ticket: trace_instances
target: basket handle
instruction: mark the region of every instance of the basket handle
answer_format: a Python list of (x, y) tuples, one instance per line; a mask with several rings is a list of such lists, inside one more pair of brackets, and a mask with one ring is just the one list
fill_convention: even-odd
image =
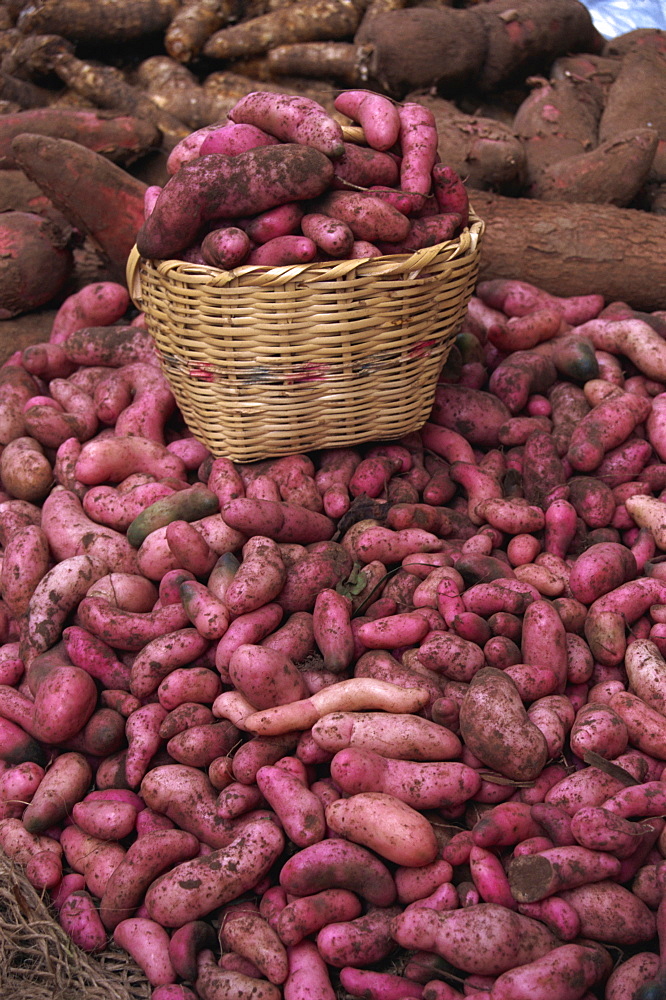
[(141, 286), (138, 268), (140, 260), (140, 255), (135, 244), (129, 254), (126, 266), (126, 282), (130, 296), (133, 302), (137, 307), (141, 308)]

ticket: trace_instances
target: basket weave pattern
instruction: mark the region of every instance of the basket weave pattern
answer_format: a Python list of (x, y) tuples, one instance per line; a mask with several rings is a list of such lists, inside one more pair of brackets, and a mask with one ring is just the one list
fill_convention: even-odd
[(483, 223), (475, 214), (459, 238), (415, 252), (365, 260), (330, 261), (285, 267), (240, 266), (231, 272), (175, 260), (147, 261), (134, 248), (127, 263), (128, 288), (136, 305), (145, 313), (146, 325), (155, 342), (165, 374), (189, 429), (213, 454), (244, 462), (323, 448), (342, 447), (373, 440), (393, 440), (421, 427), (430, 413), (438, 375), (458, 331), (477, 278)]

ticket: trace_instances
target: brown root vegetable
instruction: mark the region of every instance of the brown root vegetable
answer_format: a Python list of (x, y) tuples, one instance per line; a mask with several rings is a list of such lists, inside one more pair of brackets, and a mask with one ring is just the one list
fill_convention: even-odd
[(528, 188), (528, 193), (533, 197), (548, 201), (561, 201), (581, 203), (609, 204), (625, 207), (631, 203), (646, 181), (656, 155), (659, 143), (658, 133), (653, 129), (641, 128), (623, 132), (601, 143), (594, 150), (574, 156), (562, 158), (550, 164)]
[(211, 58), (226, 59), (243, 58), (264, 52), (280, 44), (320, 40), (348, 39), (353, 36), (361, 20), (361, 6), (353, 0), (301, 0), (280, 9), (217, 31), (208, 39), (203, 48), (203, 54)]
[(650, 127), (658, 133), (660, 143), (652, 164), (650, 179), (662, 182), (666, 180), (666, 55), (663, 50), (663, 41), (653, 35), (642, 37), (642, 42), (637, 42), (636, 47), (623, 57), (619, 73), (609, 89), (599, 127), (600, 140), (612, 138), (628, 129)]
[(22, 111), (17, 114), (0, 116), (0, 169), (12, 168), (17, 165), (11, 148), (11, 139), (23, 133), (39, 134), (74, 141), (108, 157), (113, 162), (128, 164), (160, 143), (160, 134), (156, 127), (146, 119), (96, 109), (90, 110), (49, 107)]
[(438, 137), (438, 153), (441, 161), (456, 171), (469, 187), (511, 192), (521, 186), (525, 172), (525, 146), (511, 127), (492, 118), (464, 113), (451, 102), (422, 91), (417, 91), (408, 95), (407, 100), (422, 104), (432, 112), (436, 121)]
[(2, 60), (2, 67), (4, 71), (20, 79), (38, 82), (48, 76), (51, 71), (54, 57), (58, 54), (63, 52), (74, 53), (75, 47), (73, 43), (59, 35), (45, 34), (35, 34), (25, 35), (19, 32), (16, 40)]
[(149, 99), (164, 113), (184, 123), (190, 128), (194, 130), (225, 116), (216, 113), (215, 102), (203, 88), (194, 74), (183, 64), (168, 56), (156, 55), (144, 60), (138, 67), (136, 73), (136, 82)]
[(523, 79), (530, 73), (550, 66), (556, 57), (574, 52), (600, 53), (605, 40), (595, 27), (587, 7), (577, 0), (520, 0), (512, 4), (509, 18), (504, 0), (491, 0), (477, 8), (487, 33), (487, 53), (477, 84), (480, 90), (491, 92), (502, 84)]
[(25, 33), (49, 33), (58, 34), (75, 41), (112, 42), (127, 42), (165, 30), (180, 6), (180, 0), (131, 0), (119, 6), (116, 0), (97, 0), (94, 6), (79, 0), (39, 0), (35, 3), (25, 4), (18, 16), (17, 27)]
[(314, 41), (281, 45), (271, 48), (266, 55), (267, 65), (271, 72), (277, 76), (299, 75), (319, 79), (331, 79), (346, 87), (361, 87), (368, 80), (368, 70), (372, 53), (372, 46), (342, 41)]
[(471, 191), (471, 201), (475, 210), (486, 223), (483, 253), (480, 265), (480, 280), (521, 276), (522, 280), (533, 283), (553, 294), (565, 297), (588, 293), (591, 287), (608, 301), (623, 301), (637, 309), (650, 312), (666, 308), (666, 292), (663, 281), (663, 262), (666, 257), (666, 234), (662, 219), (642, 211), (610, 205), (593, 205), (542, 202), (536, 199), (506, 197), (482, 191)]
[(555, 60), (550, 69), (550, 76), (551, 82), (568, 78), (575, 83), (584, 82), (588, 84), (594, 84), (601, 92), (605, 100), (608, 89), (618, 74), (621, 64), (619, 58), (603, 55), (587, 53), (580, 53), (575, 55), (565, 55)]
[(66, 221), (63, 215), (57, 211), (38, 185), (32, 181), (19, 169), (7, 169), (2, 172), (2, 186), (0, 190), (0, 213), (10, 210), (36, 213), (51, 219), (59, 225), (66, 225)]
[(183, 5), (177, 10), (167, 28), (164, 37), (164, 45), (168, 55), (181, 63), (189, 62), (200, 53), (207, 39), (216, 31), (234, 19), (238, 5), (236, 0), (194, 0)]
[(47, 106), (53, 99), (53, 91), (26, 81), (0, 70), (0, 100), (10, 102), (24, 109), (39, 108)]
[(556, 57), (573, 52), (599, 52), (604, 40), (595, 29), (588, 10), (577, 0), (521, 0), (511, 5), (509, 17), (504, 0), (491, 0), (463, 10), (441, 7), (420, 6), (386, 12), (364, 19), (354, 39), (356, 43), (373, 45), (374, 51), (371, 70), (373, 86), (399, 98), (409, 90), (422, 87), (435, 87), (441, 94), (448, 95), (471, 83), (482, 92), (491, 92), (503, 84), (522, 79), (529, 73), (545, 71)]
[(366, 45), (373, 48), (368, 86), (399, 99), (413, 89), (435, 87), (442, 93), (450, 94), (456, 89), (472, 82), (484, 62), (486, 51), (486, 32), (477, 10), (462, 10), (418, 6), (405, 9), (383, 11), (364, 18), (354, 38), (355, 44)]
[(71, 224), (87, 235), (103, 256), (116, 280), (124, 280), (127, 257), (143, 220), (143, 201), (146, 185), (103, 156), (75, 142), (27, 133), (13, 140), (12, 148), (19, 164), (29, 178), (34, 181)]
[(565, 76), (561, 79), (547, 81), (544, 77), (532, 78), (533, 89), (517, 109), (513, 121), (513, 127), (516, 134), (525, 144), (528, 183), (550, 164), (565, 158), (585, 153), (596, 147), (598, 140), (598, 125), (603, 106), (603, 94), (595, 84)]
[(10, 211), (0, 214), (0, 319), (8, 319), (19, 314), (32, 311), (49, 302), (63, 289), (73, 270), (73, 255), (68, 243), (68, 236), (53, 223), (35, 213)]
[(189, 133), (188, 127), (179, 119), (160, 108), (143, 90), (128, 83), (123, 73), (115, 67), (97, 63), (86, 62), (68, 53), (60, 53), (53, 59), (53, 69), (64, 83), (73, 90), (100, 108), (111, 109), (146, 118), (158, 128), (162, 135), (164, 148), (171, 148)]

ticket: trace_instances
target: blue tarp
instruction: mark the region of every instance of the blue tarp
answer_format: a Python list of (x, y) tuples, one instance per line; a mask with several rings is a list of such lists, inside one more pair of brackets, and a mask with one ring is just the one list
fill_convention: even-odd
[(594, 24), (597, 29), (605, 38), (610, 39), (639, 28), (654, 28), (666, 30), (666, 0), (584, 0), (584, 4), (590, 12)]

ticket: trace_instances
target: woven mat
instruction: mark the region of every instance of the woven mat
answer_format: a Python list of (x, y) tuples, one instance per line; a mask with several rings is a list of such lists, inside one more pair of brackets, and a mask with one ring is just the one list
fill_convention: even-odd
[(44, 898), (30, 885), (20, 868), (0, 852), (0, 996), (14, 1000), (149, 1000), (151, 991), (143, 973), (123, 951), (111, 949), (95, 956), (90, 956), (74, 946), (49, 909)]

